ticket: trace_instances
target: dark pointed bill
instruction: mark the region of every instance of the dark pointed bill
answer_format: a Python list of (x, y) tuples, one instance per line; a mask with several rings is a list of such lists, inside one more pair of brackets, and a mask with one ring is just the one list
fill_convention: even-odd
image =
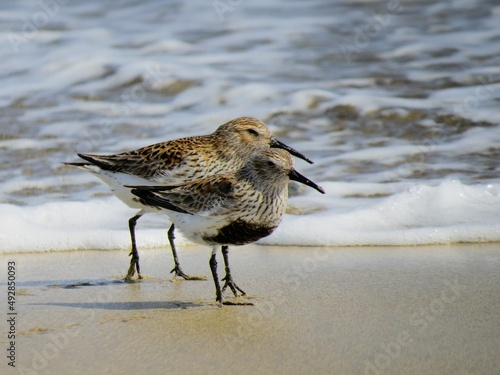
[(270, 145), (271, 148), (280, 148), (285, 150), (290, 153), (290, 154), (299, 158), (313, 165), (313, 161), (305, 156), (301, 153), (287, 145), (279, 141), (274, 138), (271, 138)]
[(292, 169), (288, 176), (292, 180), (302, 183), (311, 187), (323, 194), (325, 194), (325, 192), (323, 188), (307, 178), (294, 169)]

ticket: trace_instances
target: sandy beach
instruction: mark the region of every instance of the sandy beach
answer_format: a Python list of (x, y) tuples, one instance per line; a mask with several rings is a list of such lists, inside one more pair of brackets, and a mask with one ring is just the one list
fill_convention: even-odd
[[(222, 1), (141, 0), (113, 1), (27, 0), (6, 2), (0, 13), (0, 30), (5, 44), (0, 49), (0, 312), (0, 375), (326, 374), (369, 375), (500, 375), (500, 0), (471, 1), (288, 1), (284, 0)], [(254, 305), (218, 307), (209, 268), (210, 248), (189, 245), (188, 228), (176, 227), (179, 258), (185, 273), (206, 276), (206, 281), (173, 280), (170, 271), (174, 266), (166, 235), (171, 220), (163, 213), (143, 215), (136, 227), (143, 280), (124, 282), (130, 259), (130, 219), (139, 213), (136, 200), (123, 199), (123, 189), (71, 165), (84, 160), (78, 154), (113, 155), (176, 139), (211, 134), (223, 124), (246, 115), (263, 121), (276, 139), (309, 157), (315, 164), (296, 158), (295, 169), (324, 188), (326, 195), (304, 186), (291, 185), (287, 209), (277, 229), (258, 243), (230, 250), (234, 281), (249, 295), (235, 299), (226, 290), (225, 299)], [(252, 153), (227, 139), (213, 142), (215, 153), (206, 153), (198, 141), (172, 148), (169, 155), (163, 146), (125, 158), (136, 172), (150, 181), (137, 180), (117, 164), (109, 169), (127, 174), (123, 185), (180, 185), (179, 179), (200, 181), (216, 170), (225, 175), (236, 169), (235, 155)], [(200, 189), (190, 196), (209, 201), (210, 191), (227, 191), (222, 179), (221, 189)], [(237, 132), (249, 147), (257, 138), (250, 128)], [(241, 211), (243, 215), (256, 208), (264, 215), (272, 210), (256, 201)], [(185, 150), (207, 156), (206, 162), (182, 159)], [(210, 221), (217, 210), (208, 205), (201, 212)], [(224, 277), (223, 258), (219, 253), (219, 277)], [(273, 184), (276, 174), (261, 180)], [(121, 181), (115, 173), (106, 180)]]
[[(93, 251), (17, 254), (1, 255), (4, 270), (8, 261), (16, 261), (16, 318), (15, 369), (8, 366), (9, 359), (3, 356), (1, 366), (3, 374), (156, 374), (175, 373), (198, 374), (279, 374), (498, 374), (500, 370), (498, 351), (500, 344), (500, 244), (421, 247), (367, 248), (304, 248), (249, 246), (234, 249), (230, 255), (235, 280), (248, 294), (253, 306), (216, 306), (213, 281), (173, 281), (168, 272), (172, 262), (167, 249), (144, 250), (141, 257), (144, 280), (133, 283), (121, 282), (128, 264), (127, 254), (123, 251)], [(179, 254), (185, 272), (209, 276), (209, 250), (201, 247), (182, 247)], [(7, 331), (1, 335), (2, 347), (8, 348)], [(6, 293), (6, 271), (1, 289)], [(223, 275), (222, 259), (220, 255), (219, 272)]]

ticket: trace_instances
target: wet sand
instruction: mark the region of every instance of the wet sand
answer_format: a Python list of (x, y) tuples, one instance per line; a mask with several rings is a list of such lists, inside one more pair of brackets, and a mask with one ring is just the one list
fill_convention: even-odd
[[(500, 244), (423, 247), (304, 248), (249, 246), (233, 249), (230, 255), (234, 279), (251, 296), (244, 300), (253, 302), (255, 306), (216, 306), (212, 277), (205, 281), (174, 281), (168, 272), (173, 266), (168, 249), (141, 250), (141, 267), (145, 279), (134, 283), (123, 283), (121, 278), (127, 270), (128, 258), (125, 251), (90, 251), (1, 255), (3, 274), (1, 282), (5, 318), (7, 309), (6, 295), (7, 261), (16, 261), (17, 296), (16, 305), (16, 370), (7, 366), (8, 360), (3, 354), (0, 365), (2, 374), (165, 374), (170, 373), (205, 374), (500, 374)], [(178, 250), (184, 272), (209, 276), (209, 248), (184, 247)], [(0, 341), (4, 353), (8, 346), (6, 327), (3, 323)], [(223, 277), (222, 256), (219, 255), (219, 275)]]

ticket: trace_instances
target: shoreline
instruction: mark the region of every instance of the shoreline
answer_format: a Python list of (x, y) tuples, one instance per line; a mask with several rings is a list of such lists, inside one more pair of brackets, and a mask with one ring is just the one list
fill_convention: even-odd
[[(185, 273), (207, 276), (207, 281), (173, 280), (169, 272), (173, 264), (169, 248), (140, 250), (143, 280), (131, 283), (121, 281), (129, 265), (128, 251), (82, 251), (0, 254), (5, 270), (9, 261), (16, 261), (16, 305), (17, 317), (15, 355), (16, 369), (10, 368), (6, 357), (0, 365), (11, 373), (41, 374), (94, 373), (116, 374), (182, 372), (198, 374), (223, 373), (261, 374), (272, 373), (398, 374), (405, 373), (452, 374), (494, 374), (500, 372), (500, 360), (497, 356), (500, 339), (500, 244), (462, 244), (441, 246), (318, 248), (261, 246), (253, 245), (230, 249), (231, 270), (236, 283), (248, 293), (248, 299), (254, 306), (218, 306), (208, 264), (211, 249), (203, 247), (179, 247), (179, 257)], [(8, 348), (7, 332), (0, 337), (1, 347)], [(222, 257), (219, 253), (219, 276), (224, 277)], [(7, 297), (7, 271), (1, 283)], [(226, 290), (225, 299), (233, 300)]]

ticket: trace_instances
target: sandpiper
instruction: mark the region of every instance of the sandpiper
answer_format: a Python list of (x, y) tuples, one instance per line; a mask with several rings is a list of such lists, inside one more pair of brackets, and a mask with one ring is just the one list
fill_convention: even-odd
[[(310, 163), (312, 161), (294, 149), (275, 139), (266, 125), (260, 120), (249, 117), (240, 117), (221, 125), (216, 131), (208, 135), (189, 137), (158, 143), (135, 150), (112, 155), (77, 154), (87, 162), (67, 163), (66, 164), (79, 167), (94, 174), (110, 186), (114, 194), (130, 207), (141, 209), (136, 215), (129, 219), (129, 228), (132, 244), (130, 265), (125, 280), (130, 280), (137, 270), (138, 278), (142, 278), (140, 271), (139, 260), (135, 237), (135, 227), (138, 219), (146, 213), (158, 212), (158, 208), (150, 205), (145, 205), (134, 196), (126, 185), (178, 185), (210, 176), (237, 170), (247, 162), (252, 154), (270, 148), (280, 148)], [(190, 276), (184, 273), (179, 263), (174, 241), (175, 226), (173, 223), (168, 231), (168, 238), (172, 250), (175, 266), (171, 272), (185, 279), (205, 279), (195, 276)]]
[[(226, 287), (230, 288), (237, 297), (237, 291), (246, 294), (233, 282), (228, 263), (228, 246), (249, 244), (269, 235), (278, 227), (286, 207), (288, 196), (288, 183), (292, 180), (298, 181), (324, 193), (322, 188), (295, 170), (293, 160), (289, 153), (283, 150), (274, 150), (268, 149), (252, 155), (247, 163), (236, 172), (226, 173), (175, 186), (140, 186), (134, 187), (131, 191), (144, 206), (151, 206), (165, 210), (171, 220), (191, 241), (212, 246), (212, 254), (209, 262), (216, 289), (216, 301), (223, 304), (222, 293)], [(221, 289), (217, 273), (216, 250), (222, 246), (226, 269), (225, 286)]]

